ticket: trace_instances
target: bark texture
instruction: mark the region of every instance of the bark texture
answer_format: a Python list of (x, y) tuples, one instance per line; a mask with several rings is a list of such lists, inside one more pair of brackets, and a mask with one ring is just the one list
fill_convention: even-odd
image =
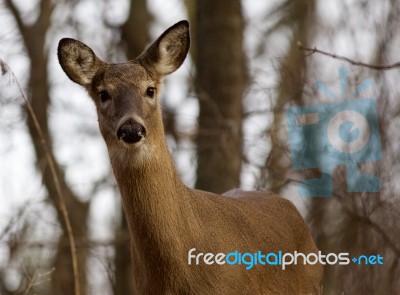
[(198, 0), (197, 5), (197, 14), (194, 34), (196, 38), (196, 88), (200, 106), (197, 141), (197, 151), (198, 155), (196, 187), (202, 189), (218, 193), (240, 186), (240, 176), (242, 160), (242, 126), (243, 114), (242, 99), (246, 90), (248, 75), (247, 76), (246, 60), (243, 48), (243, 36), (244, 22), (240, 0), (210, 2), (212, 1)]

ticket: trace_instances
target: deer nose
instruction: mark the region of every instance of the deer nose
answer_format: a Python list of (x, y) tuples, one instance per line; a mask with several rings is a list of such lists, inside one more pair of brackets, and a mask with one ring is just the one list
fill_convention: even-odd
[(121, 125), (118, 130), (117, 133), (117, 137), (119, 140), (123, 140), (124, 142), (129, 144), (133, 144), (138, 142), (144, 138), (146, 134), (146, 130), (144, 126), (132, 120), (128, 120), (128, 121)]

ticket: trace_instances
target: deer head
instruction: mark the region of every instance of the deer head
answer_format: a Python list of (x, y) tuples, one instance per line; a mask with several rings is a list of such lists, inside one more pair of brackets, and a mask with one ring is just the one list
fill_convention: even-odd
[(138, 57), (132, 61), (116, 64), (104, 62), (96, 56), (92, 49), (81, 42), (70, 38), (65, 38), (60, 41), (58, 49), (58, 56), (60, 64), (67, 75), (71, 80), (85, 87), (96, 105), (100, 130), (110, 152), (116, 149), (123, 152), (126, 158), (126, 153), (136, 155), (136, 163), (142, 163), (144, 159), (151, 157), (152, 151), (159, 146), (160, 140), (164, 140), (162, 120), (158, 94), (160, 90), (162, 78), (178, 69), (183, 62), (187, 54), (190, 42), (189, 31), (189, 25), (187, 21), (181, 21), (168, 29), (149, 47)]

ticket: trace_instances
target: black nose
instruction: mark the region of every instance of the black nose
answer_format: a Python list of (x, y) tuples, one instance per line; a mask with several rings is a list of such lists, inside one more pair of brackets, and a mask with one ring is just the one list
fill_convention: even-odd
[(131, 144), (139, 142), (145, 135), (146, 131), (143, 125), (140, 124), (131, 120), (128, 121), (120, 126), (117, 132), (117, 139), (122, 140), (126, 143)]

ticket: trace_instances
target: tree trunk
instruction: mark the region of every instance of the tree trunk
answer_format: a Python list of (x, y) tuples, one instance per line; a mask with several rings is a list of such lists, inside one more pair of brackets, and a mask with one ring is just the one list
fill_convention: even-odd
[(240, 186), (240, 178), (242, 159), (242, 129), (243, 111), (242, 102), (248, 79), (245, 54), (243, 48), (243, 36), (244, 22), (240, 0), (219, 1), (215, 2), (203, 0), (198, 0), (196, 21), (194, 34), (196, 39), (196, 87), (200, 108), (197, 142), (197, 176), (196, 187), (205, 190), (220, 193)]
[[(52, 141), (48, 123), (48, 108), (50, 103), (47, 66), (48, 62), (47, 55), (45, 51), (45, 40), (47, 31), (50, 27), (50, 19), (54, 6), (51, 1), (43, 0), (39, 3), (40, 6), (39, 15), (35, 23), (29, 26), (24, 24), (20, 15), (12, 0), (7, 0), (6, 4), (15, 18), (17, 24), (31, 62), (30, 68), (29, 85), (29, 92), (28, 96), (44, 137), (45, 143), (41, 139), (32, 117), (29, 113), (27, 117), (28, 130), (33, 143), (38, 167), (43, 175), (43, 183), (47, 190), (49, 199), (54, 205), (57, 212), (59, 222), (62, 229), (62, 235), (59, 241), (57, 252), (54, 264), (55, 270), (52, 276), (52, 289), (48, 292), (51, 294), (74, 294), (74, 287), (75, 283), (71, 252), (65, 221), (59, 205), (59, 197), (54, 180), (54, 176), (50, 171), (46, 157), (46, 151), (43, 144), (47, 144), (48, 150), (55, 164), (56, 174), (59, 179), (65, 203), (69, 214), (74, 235), (80, 237), (86, 237), (86, 222), (88, 214), (88, 204), (80, 201), (69, 188), (65, 180), (63, 173), (54, 156), (52, 149)], [(87, 249), (83, 248), (78, 253), (78, 265), (80, 273), (80, 284), (81, 294), (85, 294), (86, 288), (86, 265)]]

